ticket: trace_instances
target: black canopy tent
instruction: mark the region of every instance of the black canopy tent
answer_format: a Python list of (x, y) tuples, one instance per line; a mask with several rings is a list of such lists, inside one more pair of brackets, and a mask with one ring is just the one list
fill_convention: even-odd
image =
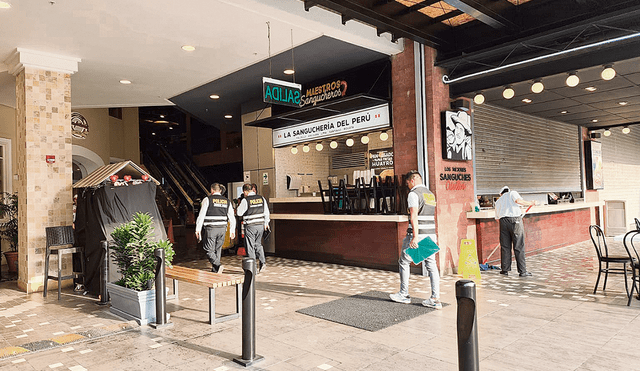
[[(100, 268), (105, 254), (99, 245), (102, 240), (112, 241), (111, 232), (118, 226), (131, 220), (133, 215), (137, 212), (148, 213), (153, 217), (155, 231), (155, 239), (166, 239), (166, 232), (155, 200), (157, 181), (132, 161), (127, 161), (100, 167), (86, 177), (76, 183), (73, 187), (77, 197), (75, 224), (76, 241), (79, 246), (84, 246), (86, 263), (85, 271), (85, 288), (89, 293), (98, 294), (100, 289)], [(127, 182), (121, 181), (115, 184), (109, 179), (113, 175), (117, 175), (119, 179), (123, 179), (126, 174), (133, 179)], [(109, 274), (110, 280), (117, 277), (112, 265)], [(144, 175), (149, 176), (148, 181), (141, 180)]]

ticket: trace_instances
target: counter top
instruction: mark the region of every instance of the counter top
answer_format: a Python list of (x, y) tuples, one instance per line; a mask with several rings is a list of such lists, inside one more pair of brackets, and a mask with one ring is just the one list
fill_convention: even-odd
[[(549, 205), (533, 206), (527, 214), (535, 214), (548, 213), (571, 210), (594, 207), (599, 206), (603, 206), (605, 202), (599, 201), (594, 202), (586, 202), (566, 203), (553, 205)], [(482, 210), (478, 212), (467, 212), (467, 218), (472, 219), (495, 219), (495, 212), (494, 208), (489, 210)], [(523, 210), (527, 210), (524, 206)]]
[(404, 215), (361, 215), (339, 214), (270, 214), (270, 220), (300, 220), (323, 221), (342, 221), (365, 222), (408, 222), (408, 216)]
[(271, 203), (306, 203), (308, 202), (313, 203), (318, 202), (322, 202), (322, 198), (318, 196), (314, 197), (306, 197), (302, 196), (300, 197), (288, 197), (274, 198), (270, 198), (269, 201)]

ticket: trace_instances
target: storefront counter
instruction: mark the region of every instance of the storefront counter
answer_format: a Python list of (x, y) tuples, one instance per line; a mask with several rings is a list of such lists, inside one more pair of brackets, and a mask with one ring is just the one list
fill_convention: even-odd
[[(558, 248), (584, 241), (589, 239), (589, 227), (591, 223), (592, 208), (602, 206), (604, 202), (577, 202), (554, 205), (533, 206), (523, 219), (525, 231), (525, 249), (528, 254), (533, 254)], [(495, 211), (491, 209), (477, 212), (467, 212), (467, 219), (475, 219), (476, 223), (477, 244), (478, 260), (483, 261), (489, 257), (489, 263), (499, 265), (500, 259), (500, 249), (497, 249), (491, 257), (488, 256), (499, 243), (499, 221), (495, 220)]]

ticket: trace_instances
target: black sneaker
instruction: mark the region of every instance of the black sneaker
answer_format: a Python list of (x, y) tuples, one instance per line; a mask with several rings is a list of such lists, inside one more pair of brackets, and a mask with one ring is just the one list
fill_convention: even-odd
[(503, 275), (508, 276), (509, 272), (507, 271), (500, 271), (500, 274)]
[(521, 277), (527, 277), (532, 276), (532, 273), (527, 271), (528, 272), (523, 272), (518, 275)]

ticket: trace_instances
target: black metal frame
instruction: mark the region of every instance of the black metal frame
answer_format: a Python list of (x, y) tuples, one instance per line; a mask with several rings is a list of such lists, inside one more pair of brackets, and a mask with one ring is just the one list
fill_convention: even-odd
[[(85, 271), (85, 265), (84, 248), (75, 246), (74, 231), (72, 226), (59, 226), (55, 227), (45, 227), (46, 237), (46, 247), (44, 281), (44, 286), (43, 297), (47, 297), (48, 283), (48, 279), (54, 279), (58, 281), (58, 300), (60, 300), (61, 294), (61, 284), (63, 280), (72, 279), (82, 277), (84, 281)], [(72, 266), (73, 264), (73, 254), (77, 252), (81, 253), (81, 272), (74, 272), (72, 267), (72, 275), (62, 276), (62, 259), (65, 254), (71, 254), (72, 258)], [(57, 254), (58, 266), (57, 275), (53, 276), (49, 274), (50, 258), (51, 254)]]
[[(605, 275), (603, 286), (603, 292), (606, 288), (607, 279), (609, 274), (623, 274), (625, 277), (625, 289), (628, 295), (629, 293), (627, 274), (627, 265), (632, 263), (630, 257), (618, 256), (610, 256), (603, 230), (597, 225), (591, 225), (589, 228), (590, 236), (596, 250), (599, 263), (598, 277), (597, 278), (593, 293), (596, 293), (600, 278), (603, 272)], [(623, 268), (610, 268), (609, 263), (614, 264), (623, 264)], [(603, 269), (603, 263), (605, 266)]]
[[(630, 292), (628, 292), (628, 301), (627, 306), (630, 305), (634, 290), (638, 293), (637, 297), (640, 301), (640, 256), (633, 242), (633, 238), (640, 234), (640, 227), (639, 229), (630, 231), (631, 232), (626, 233), (623, 239), (623, 244), (626, 250), (628, 255), (631, 262), (631, 266), (633, 274), (632, 277), (632, 286)], [(636, 223), (638, 220), (636, 217)]]

